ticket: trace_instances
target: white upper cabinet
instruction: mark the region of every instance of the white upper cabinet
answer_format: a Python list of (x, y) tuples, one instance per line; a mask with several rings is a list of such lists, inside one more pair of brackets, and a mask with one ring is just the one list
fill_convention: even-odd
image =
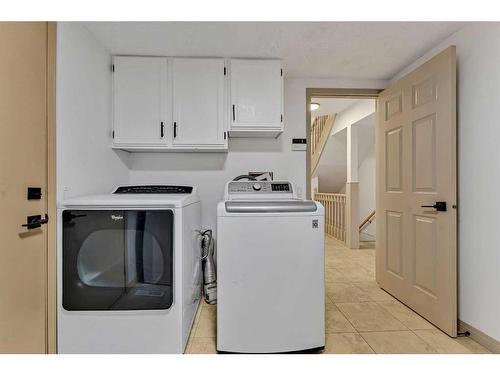
[(235, 137), (277, 137), (283, 130), (283, 80), (280, 60), (236, 59), (230, 60), (230, 66), (226, 67), (227, 61), (221, 58), (180, 58), (125, 56), (114, 56), (113, 64), (113, 148), (123, 149), (131, 151), (227, 151), (229, 135)]
[(155, 57), (132, 57), (116, 56), (113, 61), (113, 146), (119, 148), (124, 147), (152, 147), (163, 146), (167, 143), (164, 130), (166, 118), (170, 115), (168, 103), (171, 99), (168, 94), (167, 81), (167, 59)]
[(230, 94), (231, 117), (229, 133), (233, 137), (277, 137), (283, 130), (283, 80), (281, 62), (277, 60), (239, 59), (232, 59), (230, 63)]
[(115, 56), (113, 62), (113, 147), (133, 151), (227, 151), (227, 122), (228, 112), (227, 107), (225, 65), (224, 59), (147, 57), (129, 56)]
[(225, 93), (225, 59), (189, 58), (173, 58), (172, 63), (173, 119), (172, 138), (172, 146), (176, 149), (188, 148), (193, 149), (201, 148), (208, 149), (227, 148), (227, 138), (226, 129), (227, 109)]

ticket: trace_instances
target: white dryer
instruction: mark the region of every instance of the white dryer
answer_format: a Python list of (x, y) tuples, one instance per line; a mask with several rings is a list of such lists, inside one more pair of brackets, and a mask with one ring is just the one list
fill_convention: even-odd
[(319, 202), (297, 199), (293, 185), (286, 181), (231, 181), (226, 185), (225, 200), (218, 204), (217, 215), (217, 273), (218, 293), (217, 316), (217, 350), (221, 352), (268, 353), (318, 350), (325, 346), (324, 237), (324, 208)]
[(162, 185), (120, 186), (111, 194), (88, 196), (67, 200), (58, 210), (58, 353), (183, 353), (185, 349), (200, 298), (201, 284), (199, 235), (201, 211), (200, 201), (195, 187)]

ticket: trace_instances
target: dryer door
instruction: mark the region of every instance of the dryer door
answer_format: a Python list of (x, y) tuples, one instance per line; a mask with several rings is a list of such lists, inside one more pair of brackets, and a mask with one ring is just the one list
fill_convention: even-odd
[(144, 310), (169, 309), (173, 301), (173, 212), (169, 210), (64, 210), (63, 216), (63, 307), (67, 310)]

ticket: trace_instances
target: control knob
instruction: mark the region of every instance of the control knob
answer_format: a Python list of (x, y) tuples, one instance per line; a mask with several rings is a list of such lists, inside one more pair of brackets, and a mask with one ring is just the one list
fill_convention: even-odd
[(262, 190), (261, 189), (261, 185), (259, 183), (255, 183), (254, 185), (253, 183), (253, 190), (258, 191)]

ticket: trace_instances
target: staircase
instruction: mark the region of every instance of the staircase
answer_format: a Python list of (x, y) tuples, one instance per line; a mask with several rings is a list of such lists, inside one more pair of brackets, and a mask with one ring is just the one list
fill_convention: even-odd
[(311, 175), (314, 175), (315, 171), (318, 166), (321, 155), (327, 142), (332, 130), (333, 124), (335, 120), (336, 114), (332, 114), (330, 115), (325, 115), (316, 117), (311, 127), (311, 132), (310, 136), (311, 144)]
[(345, 243), (347, 226), (346, 219), (346, 210), (347, 198), (346, 194), (326, 193), (315, 192), (314, 199), (322, 204), (325, 210), (325, 233), (334, 238)]

